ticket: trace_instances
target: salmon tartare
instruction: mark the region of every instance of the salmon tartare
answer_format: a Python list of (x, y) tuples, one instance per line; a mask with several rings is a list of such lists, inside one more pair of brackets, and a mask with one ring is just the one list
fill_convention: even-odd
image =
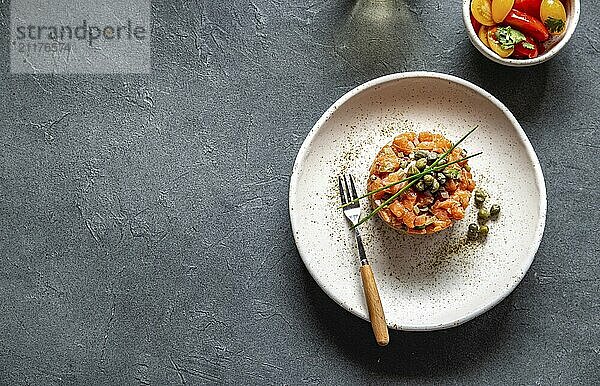
[[(452, 226), (454, 222), (464, 218), (475, 184), (467, 159), (422, 176), (419, 180), (378, 212), (379, 217), (392, 228), (414, 234), (432, 234)], [(371, 205), (376, 208), (404, 188), (409, 182), (396, 183), (406, 178), (421, 173), (433, 164), (442, 165), (463, 159), (466, 155), (466, 150), (456, 147), (440, 161), (439, 157), (454, 145), (442, 135), (429, 132), (406, 132), (398, 135), (378, 152), (371, 167), (366, 190), (371, 192), (395, 183), (394, 185), (370, 195)]]

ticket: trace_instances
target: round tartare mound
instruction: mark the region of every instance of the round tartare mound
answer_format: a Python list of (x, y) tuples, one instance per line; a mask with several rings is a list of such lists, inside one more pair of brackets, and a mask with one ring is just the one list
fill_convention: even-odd
[[(412, 234), (432, 234), (452, 226), (455, 221), (463, 218), (475, 185), (467, 159), (424, 177), (389, 204), (378, 212), (379, 217), (392, 228)], [(418, 161), (425, 157), (428, 166), (452, 147), (452, 143), (442, 135), (428, 132), (407, 132), (398, 135), (378, 152), (371, 167), (367, 187), (368, 192), (376, 190), (415, 174), (417, 165), (422, 171), (425, 161)], [(376, 208), (409, 183), (403, 182), (371, 195), (370, 199), (372, 207)], [(457, 146), (439, 165), (462, 159), (466, 156), (466, 151)]]

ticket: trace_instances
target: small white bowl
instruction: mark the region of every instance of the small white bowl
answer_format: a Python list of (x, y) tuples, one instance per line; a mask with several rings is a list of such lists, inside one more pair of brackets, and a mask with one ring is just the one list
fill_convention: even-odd
[(546, 46), (545, 52), (541, 55), (532, 59), (520, 59), (502, 58), (482, 43), (472, 25), (470, 17), (471, 13), (470, 8), (471, 0), (463, 0), (463, 20), (469, 37), (473, 45), (487, 58), (497, 63), (508, 66), (517, 67), (526, 67), (536, 65), (544, 62), (555, 56), (565, 45), (569, 40), (574, 32), (578, 22), (580, 14), (580, 0), (561, 0), (565, 6), (567, 15), (567, 27), (565, 32), (561, 35), (555, 38), (550, 37), (552, 41), (550, 47)]

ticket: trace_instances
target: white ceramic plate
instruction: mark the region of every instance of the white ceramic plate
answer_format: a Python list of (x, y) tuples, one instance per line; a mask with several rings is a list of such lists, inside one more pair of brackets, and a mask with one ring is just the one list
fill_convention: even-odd
[[(358, 189), (364, 194), (369, 166), (378, 150), (396, 134), (407, 130), (439, 132), (455, 141), (476, 124), (480, 127), (462, 143), (469, 152), (484, 151), (483, 155), (470, 160), (477, 184), (486, 189), (494, 202), (503, 208), (498, 220), (490, 222), (490, 234), (485, 242), (465, 242), (466, 228), (476, 217), (476, 211), (470, 207), (465, 218), (448, 230), (429, 236), (399, 234), (386, 226), (376, 217), (361, 227), (366, 252), (375, 273), (389, 327), (404, 330), (435, 330), (459, 325), (490, 309), (510, 293), (522, 279), (531, 264), (543, 234), (546, 211), (546, 194), (543, 176), (537, 157), (520, 125), (504, 105), (484, 90), (464, 80), (448, 75), (425, 72), (414, 72), (390, 75), (373, 80), (350, 91), (325, 112), (307, 136), (296, 159), (290, 184), (289, 205), (292, 228), (300, 255), (314, 279), (333, 300), (359, 317), (368, 318), (359, 272), (359, 265), (354, 238), (338, 206), (337, 175), (351, 172), (358, 182)], [(362, 204), (364, 214), (368, 209), (366, 199)]]

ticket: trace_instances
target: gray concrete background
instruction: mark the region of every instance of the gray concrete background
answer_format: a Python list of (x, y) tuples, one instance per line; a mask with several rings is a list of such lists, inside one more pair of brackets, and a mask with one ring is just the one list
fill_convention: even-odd
[[(463, 28), (459, 1), (436, 2), (413, 0), (391, 2), (390, 16), (374, 24), (370, 18), (381, 4), (347, 0), (305, 1), (153, 1), (152, 75), (83, 76), (13, 75), (8, 73), (8, 3), (0, 0), (0, 67), (0, 384), (167, 384), (242, 383), (246, 384), (363, 383), (594, 384), (600, 377), (598, 200), (598, 160), (600, 4), (584, 0), (580, 24), (570, 44), (551, 62), (529, 69), (507, 69), (485, 59), (470, 45)], [(429, 70), (453, 74), (478, 84), (505, 102), (522, 124), (538, 154), (546, 177), (549, 201), (546, 232), (532, 268), (513, 294), (488, 313), (458, 328), (432, 333), (392, 333), (390, 347), (375, 347), (369, 325), (336, 306), (311, 279), (298, 256), (291, 234), (287, 209), (288, 182), (295, 154), (315, 121), (334, 100), (361, 82), (386, 74), (410, 70)]]

